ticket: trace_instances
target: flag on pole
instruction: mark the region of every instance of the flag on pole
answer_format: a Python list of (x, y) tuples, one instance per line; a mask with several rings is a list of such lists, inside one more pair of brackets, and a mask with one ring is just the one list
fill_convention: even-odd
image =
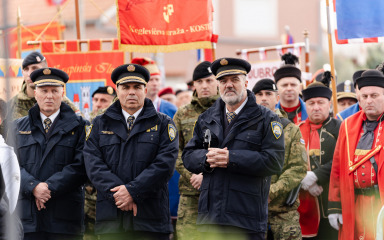
[(132, 52), (169, 52), (194, 49), (212, 49), (212, 16), (213, 8), (211, 0), (187, 1), (171, 1), (167, 0), (145, 1), (117, 0), (118, 24), (118, 36), (121, 50)]
[[(33, 25), (27, 26), (23, 26), (21, 30), (21, 51), (22, 49), (21, 56), (22, 58), (28, 55), (32, 51), (34, 51), (39, 47), (35, 45), (28, 45), (27, 42), (35, 40), (43, 30), (45, 32), (41, 37), (42, 40), (52, 40), (50, 39), (61, 40), (61, 33), (65, 30), (65, 26), (60, 24), (57, 22), (52, 22), (50, 26), (46, 29), (48, 23)], [(17, 42), (18, 37), (17, 32), (17, 28), (13, 28), (9, 30), (10, 36), (10, 54), (11, 58), (16, 58), (18, 54), (17, 53), (18, 49)]]
[(355, 0), (334, 0), (333, 9), (334, 7), (334, 17), (336, 21), (335, 38), (338, 44), (358, 43), (379, 42), (384, 42), (384, 0), (371, 0), (367, 1)]
[(208, 61), (212, 62), (214, 61), (212, 53), (212, 49), (197, 49), (197, 61), (199, 62)]
[(54, 6), (61, 5), (67, 1), (65, 0), (47, 0), (48, 5), (50, 6)]

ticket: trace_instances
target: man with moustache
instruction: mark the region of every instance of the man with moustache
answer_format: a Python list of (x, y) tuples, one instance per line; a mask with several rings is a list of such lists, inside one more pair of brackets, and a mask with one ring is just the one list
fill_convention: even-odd
[[(272, 176), (268, 202), (268, 222), (271, 229), (272, 236), (269, 237), (276, 240), (295, 239), (300, 239), (302, 236), (299, 221), (299, 214), (297, 210), (299, 206), (299, 201), (295, 189), (306, 175), (307, 165), (307, 158), (303, 140), (298, 126), (297, 126), (282, 115), (279, 109), (274, 109), (279, 100), (276, 84), (272, 79), (260, 79), (255, 85), (252, 90), (256, 98), (256, 103), (265, 107), (276, 113), (279, 117), (283, 126), (285, 150), (284, 164), (281, 173)], [(290, 194), (294, 195), (291, 201), (287, 203)]]
[(299, 124), (300, 130), (304, 140), (307, 151), (308, 159), (308, 169), (306, 175), (301, 183), (300, 200), (300, 205), (298, 209), (300, 216), (300, 222), (303, 238), (324, 239), (337, 239), (337, 232), (331, 227), (327, 218), (329, 181), (333, 158), (334, 151), (339, 132), (341, 121), (330, 117), (330, 112), (332, 92), (329, 87), (330, 75), (326, 75), (321, 82), (315, 82), (309, 85), (303, 92), (303, 98), (305, 102), (308, 114), (308, 119)]
[(161, 88), (161, 75), (160, 70), (157, 65), (156, 62), (149, 58), (135, 58), (130, 61), (134, 64), (138, 64), (144, 67), (149, 71), (150, 75), (150, 79), (147, 84), (147, 92), (146, 97), (152, 101), (154, 106), (156, 110), (162, 113), (166, 114), (172, 118), (177, 111), (177, 107), (173, 104), (161, 99), (158, 95)]
[(184, 148), (192, 137), (195, 123), (199, 115), (207, 110), (219, 98), (218, 89), (218, 83), (211, 71), (211, 63), (206, 61), (197, 65), (193, 73), (193, 82), (195, 89), (193, 93), (193, 98), (191, 103), (184, 106), (179, 109), (174, 116), (174, 120), (179, 133), (179, 153), (176, 165), (176, 169), (180, 174), (179, 187), (180, 195), (180, 201), (178, 211), (178, 220), (176, 225), (177, 233), (177, 239), (181, 240), (185, 239), (190, 240), (197, 240), (202, 238), (197, 230), (196, 222), (198, 211), (198, 203), (203, 175), (201, 174), (194, 174), (185, 169), (181, 157)]
[[(160, 70), (155, 61), (149, 58), (135, 58), (130, 62), (143, 66), (148, 70), (150, 74), (150, 78), (146, 86), (147, 91), (145, 96), (152, 101), (156, 111), (163, 113), (167, 115), (171, 118), (173, 118), (178, 108), (173, 104), (163, 99), (158, 96), (162, 83)], [(178, 185), (180, 174), (175, 170), (174, 173), (169, 182), (169, 188), (170, 206), (172, 219), (174, 227), (176, 223), (177, 217), (177, 213), (179, 201), (179, 192)]]
[(360, 94), (359, 103), (362, 110), (345, 119), (341, 125), (333, 159), (332, 169), (330, 179), (329, 202), (328, 208), (329, 216), (329, 221), (332, 227), (339, 231), (339, 239), (343, 240), (356, 239), (365, 239), (370, 240), (377, 239), (376, 232), (376, 227), (382, 228), (382, 226), (376, 226), (377, 218), (379, 212), (383, 205), (384, 199), (383, 172), (384, 155), (383, 148), (384, 144), (382, 123), (384, 110), (384, 77), (383, 73), (377, 70), (365, 70), (356, 81)]
[(84, 149), (85, 163), (88, 176), (92, 184), (97, 190), (96, 217), (95, 230), (100, 239), (112, 240), (116, 239), (159, 240), (169, 240), (169, 234), (173, 231), (169, 209), (168, 182), (173, 173), (178, 151), (178, 137), (177, 130), (171, 118), (164, 114), (157, 112), (150, 100), (144, 97), (147, 91), (146, 85), (150, 77), (148, 69), (136, 64), (126, 64), (116, 68), (112, 73), (111, 78), (116, 85), (116, 90), (118, 98), (106, 111), (103, 115), (98, 116), (94, 119), (92, 128), (88, 129), (88, 134)]
[(184, 166), (191, 172), (197, 174), (203, 173), (203, 180), (200, 188), (201, 192), (199, 200), (198, 216), (197, 221), (199, 231), (203, 232), (203, 237), (207, 238), (212, 234), (219, 234), (220, 239), (232, 239), (236, 238), (255, 239), (264, 239), (267, 228), (268, 197), (271, 175), (280, 173), (284, 160), (284, 139), (282, 127), (280, 120), (273, 112), (256, 104), (254, 94), (247, 89), (246, 74), (250, 71), (251, 65), (245, 60), (233, 58), (221, 58), (212, 63), (211, 69), (219, 83), (219, 90), (221, 97), (207, 110), (199, 116), (194, 128), (193, 136), (184, 149), (182, 156)]

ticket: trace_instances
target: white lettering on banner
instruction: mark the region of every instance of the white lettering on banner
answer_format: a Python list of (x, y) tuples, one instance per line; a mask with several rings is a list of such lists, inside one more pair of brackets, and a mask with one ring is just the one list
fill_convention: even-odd
[(273, 75), (276, 70), (281, 66), (281, 61), (277, 60), (278, 61), (268, 61), (253, 63), (251, 63), (251, 70), (248, 74), (247, 77), (248, 83), (248, 87), (246, 87), (250, 90), (253, 90), (252, 89), (258, 80), (265, 78), (269, 78), (273, 80), (274, 79)]

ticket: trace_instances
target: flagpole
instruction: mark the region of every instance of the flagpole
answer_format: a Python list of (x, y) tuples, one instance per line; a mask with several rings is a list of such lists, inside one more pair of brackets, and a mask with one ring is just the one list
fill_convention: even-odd
[(132, 62), (133, 56), (133, 52), (131, 52), (129, 53), (130, 57), (130, 62)]
[[(212, 62), (216, 60), (216, 44), (215, 42), (211, 40), (212, 48)], [(212, 13), (212, 23), (211, 21), (212, 27), (212, 34), (211, 32), (212, 36), (213, 36), (213, 35), (215, 32), (215, 28), (213, 14), (213, 10)], [(213, 3), (212, 1), (211, 4)], [(212, 39), (212, 37), (210, 38)]]
[(59, 3), (57, 6), (57, 13), (59, 14), (58, 17), (58, 26), (57, 26), (60, 38), (61, 41), (63, 38), (63, 32), (61, 28), (62, 24), (61, 6)]
[(76, 25), (77, 39), (80, 40), (81, 38), (80, 20), (79, 5), (79, 0), (75, 0), (75, 4), (76, 20)]
[[(309, 59), (310, 53), (309, 36), (309, 32), (306, 30), (304, 30), (304, 34), (305, 48), (305, 72), (308, 74), (310, 74), (310, 57)], [(311, 79), (305, 79), (305, 88), (310, 80)]]
[(21, 15), (20, 8), (18, 5), (17, 12), (17, 43), (18, 49), (17, 54), (17, 58), (21, 59), (21, 54), (22, 48), (21, 44), (22, 41), (21, 36), (22, 38), (21, 33)]
[(329, 0), (326, 0), (327, 19), (328, 35), (328, 36), (329, 56), (331, 68), (332, 80), (332, 89), (333, 107), (334, 117), (336, 117), (336, 115), (338, 112), (337, 106), (337, 102), (336, 91), (337, 91), (336, 84), (336, 80), (334, 63), (333, 50), (332, 40), (331, 25), (330, 13), (329, 4)]

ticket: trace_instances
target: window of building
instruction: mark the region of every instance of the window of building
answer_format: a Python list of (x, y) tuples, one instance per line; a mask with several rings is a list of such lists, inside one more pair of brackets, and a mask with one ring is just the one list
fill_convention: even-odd
[(272, 37), (276, 37), (278, 34), (278, 0), (234, 0), (234, 34), (237, 36), (242, 36), (261, 37), (265, 38)]

